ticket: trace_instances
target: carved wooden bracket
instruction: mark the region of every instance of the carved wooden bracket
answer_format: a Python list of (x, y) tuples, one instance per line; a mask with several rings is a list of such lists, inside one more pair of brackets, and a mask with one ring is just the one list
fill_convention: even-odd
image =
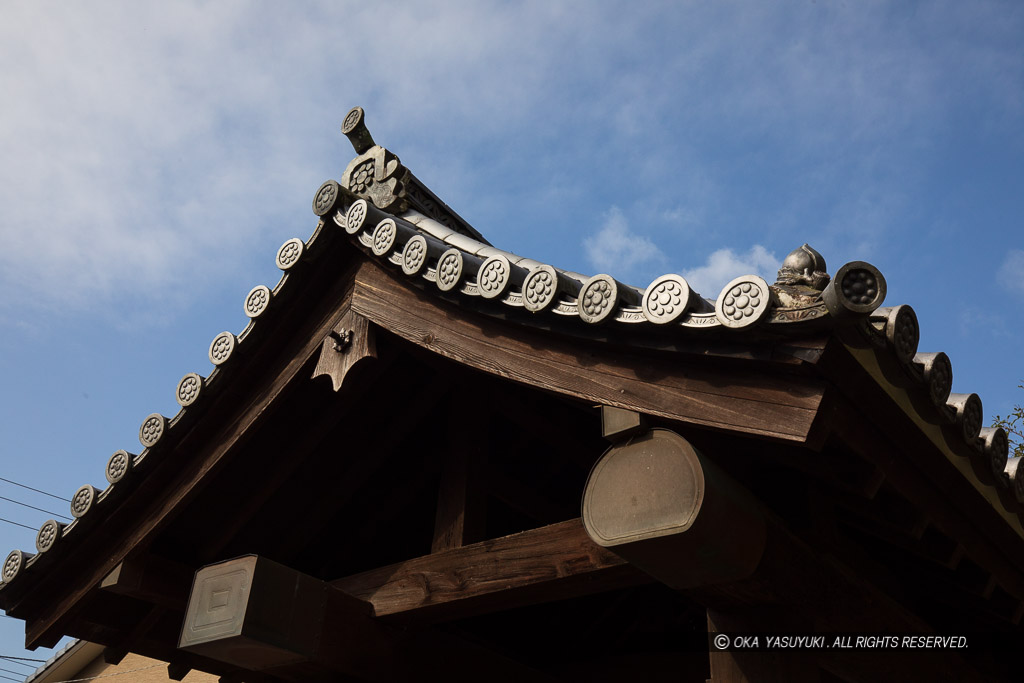
[(357, 363), (365, 358), (377, 359), (373, 327), (366, 318), (349, 309), (323, 342), (318, 363), (312, 375), (313, 379), (324, 374), (332, 379), (334, 391), (339, 391), (347, 374)]

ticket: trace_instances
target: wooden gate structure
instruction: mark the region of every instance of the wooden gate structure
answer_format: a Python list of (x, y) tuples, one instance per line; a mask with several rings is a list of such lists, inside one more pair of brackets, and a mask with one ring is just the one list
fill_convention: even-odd
[[(286, 241), (277, 254), (280, 282), (254, 288), (244, 302), (251, 323), (239, 334), (223, 332), (210, 345), (210, 375), (187, 374), (176, 387), (180, 413), (148, 416), (140, 430), (141, 452), (116, 451), (107, 463), (105, 490), (83, 485), (72, 498), (73, 523), (44, 522), (34, 552), (14, 550), (3, 563), (0, 608), (26, 621), (27, 647), (51, 646), (65, 634), (102, 644), (109, 662), (133, 652), (166, 661), (172, 679), (199, 669), (232, 681), (400, 680), (763, 681), (992, 680), (1012, 676), (1016, 654), (998, 645), (1020, 641), (1024, 593), (1024, 479), (1002, 430), (985, 429), (979, 396), (950, 393), (953, 369), (944, 353), (918, 353), (919, 324), (910, 306), (883, 307), (885, 277), (867, 262), (850, 262), (828, 276), (822, 256), (806, 244), (788, 256), (774, 285), (752, 275), (736, 277), (712, 302), (677, 275), (665, 275), (641, 290), (604, 275), (587, 277), (493, 247), (372, 138), (357, 107), (342, 125), (357, 154), (340, 179), (322, 184), (312, 204), (319, 221), (310, 238)], [(754, 651), (708, 645), (714, 634), (932, 634), (970, 637), (968, 649)]]

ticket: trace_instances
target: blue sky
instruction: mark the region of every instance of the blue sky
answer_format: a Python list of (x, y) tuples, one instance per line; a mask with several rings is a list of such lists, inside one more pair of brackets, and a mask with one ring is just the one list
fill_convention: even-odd
[[(680, 272), (709, 299), (734, 276), (755, 272), (771, 280), (784, 255), (807, 240), (825, 256), (831, 273), (848, 260), (869, 260), (888, 278), (888, 305), (911, 303), (922, 322), (921, 351), (946, 351), (954, 363), (954, 391), (980, 393), (989, 418), (1024, 400), (1020, 339), (1024, 323), (1024, 5), (1016, 2), (546, 2), (201, 3), (6, 2), (0, 20), (0, 365), (0, 475), (68, 497), (84, 482), (101, 488), (105, 461), (116, 448), (138, 452), (138, 426), (150, 412), (175, 413), (174, 386), (185, 372), (208, 373), (207, 347), (217, 332), (243, 329), (242, 299), (254, 285), (276, 283), (275, 250), (290, 237), (308, 237), (315, 226), (310, 200), (322, 180), (339, 177), (354, 153), (338, 128), (349, 107), (362, 105), (374, 137), (496, 245), (583, 274), (605, 272), (641, 288), (665, 272)], [(34, 532), (0, 522), (0, 551), (34, 548)], [(0, 616), (0, 654), (20, 654), (22, 623)], [(0, 483), (1, 495), (67, 514), (66, 504)], [(0, 501), (0, 516), (36, 528), (49, 516)]]

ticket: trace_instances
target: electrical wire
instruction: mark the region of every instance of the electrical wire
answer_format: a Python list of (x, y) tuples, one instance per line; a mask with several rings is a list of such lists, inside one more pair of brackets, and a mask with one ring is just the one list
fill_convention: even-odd
[(167, 666), (164, 664), (156, 664), (126, 671), (119, 671), (107, 674), (102, 674), (97, 676), (85, 678), (71, 679), (52, 682), (55, 683), (79, 683), (85, 681), (91, 681), (103, 678), (128, 674), (160, 667)]
[(8, 483), (45, 495), (70, 503), (70, 499), (65, 498), (19, 483), (15, 481), (0, 477), (0, 481)]
[(13, 665), (20, 665), (28, 668), (34, 670), (38, 668), (39, 664), (14, 661), (6, 660), (2, 660), (0, 663), (8, 664)]
[(0, 522), (5, 522), (9, 524), (17, 526), (34, 531), (39, 531), (36, 528), (23, 524), (2, 518), (0, 518)]
[(34, 662), (44, 663), (48, 660), (43, 659), (23, 657), (22, 656), (0, 655), (0, 659), (13, 660), (20, 660)]
[(22, 675), (23, 672), (20, 672), (12, 670), (1, 668), (0, 667), (0, 672), (12, 673), (13, 674), (18, 675)]
[(0, 495), (0, 500), (2, 500), (16, 504), (25, 507), (48, 514), (58, 518), (62, 518), (71, 521), (70, 517), (28, 504), (9, 498)]

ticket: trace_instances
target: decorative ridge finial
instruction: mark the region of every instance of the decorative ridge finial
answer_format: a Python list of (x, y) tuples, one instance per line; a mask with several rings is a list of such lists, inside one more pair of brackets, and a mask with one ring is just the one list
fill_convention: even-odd
[[(414, 210), (452, 230), (488, 245), (483, 236), (442, 201), (409, 171), (395, 154), (375, 143), (365, 124), (365, 113), (362, 107), (355, 106), (347, 113), (341, 127), (356, 151), (357, 157), (350, 162), (337, 184), (340, 189), (365, 199), (381, 210), (396, 215), (401, 215), (410, 210)], [(313, 211), (322, 216), (329, 210), (334, 195), (323, 198), (318, 194)]]
[(365, 124), (365, 112), (361, 107), (357, 106), (351, 109), (347, 114), (343, 122), (341, 129), (343, 133), (347, 136), (357, 154), (362, 154), (374, 146), (375, 144), (369, 131)]
[(827, 272), (827, 268), (824, 257), (805, 242), (801, 247), (794, 250), (787, 256), (778, 272), (776, 285), (791, 286), (803, 285), (820, 292), (824, 289), (831, 279)]

